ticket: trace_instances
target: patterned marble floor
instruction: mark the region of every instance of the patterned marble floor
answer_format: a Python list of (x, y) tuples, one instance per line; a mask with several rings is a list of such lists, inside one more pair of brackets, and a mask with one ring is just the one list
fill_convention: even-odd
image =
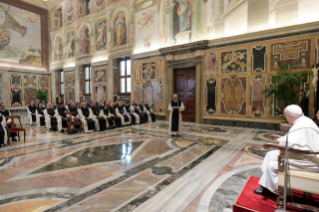
[(182, 137), (172, 138), (167, 134), (168, 122), (161, 121), (155, 123), (133, 126), (89, 134), (76, 134), (72, 135), (49, 132), (43, 128), (27, 126), (27, 143), (17, 142), (4, 148), (0, 148), (0, 211), (29, 212), (52, 211), (65, 211), (72, 212), (85, 211), (89, 212), (96, 211), (104, 212), (111, 211), (125, 212), (130, 211), (142, 212), (159, 211), (181, 211), (186, 212), (199, 211), (231, 211), (232, 205), (237, 197), (249, 175), (260, 176), (260, 165), (264, 156), (268, 150), (262, 149), (262, 143), (271, 142), (267, 137), (272, 131), (184, 123)]

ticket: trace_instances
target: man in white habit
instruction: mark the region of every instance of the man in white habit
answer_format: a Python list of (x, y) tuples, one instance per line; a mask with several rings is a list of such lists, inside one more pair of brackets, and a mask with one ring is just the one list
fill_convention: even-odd
[[(288, 138), (288, 147), (300, 150), (304, 150), (319, 151), (319, 130), (316, 124), (309, 118), (304, 115), (301, 108), (297, 105), (290, 105), (285, 108), (284, 113), (286, 120), (293, 125), (287, 134), (277, 139), (277, 143), (285, 147), (287, 138)], [(277, 194), (278, 188), (278, 157), (280, 154), (280, 150), (272, 150), (267, 153), (263, 161), (261, 168), (263, 173), (260, 179), (259, 183), (261, 187), (254, 190), (255, 193), (257, 194), (266, 196), (269, 195)], [(307, 155), (290, 152), (289, 151), (288, 156), (289, 169), (297, 170), (301, 170), (309, 172), (319, 172), (319, 155)]]
[(169, 112), (170, 110), (169, 125), (169, 132), (172, 136), (173, 137), (177, 137), (182, 134), (182, 116), (181, 111), (182, 113), (185, 109), (183, 102), (178, 99), (178, 95), (176, 94), (173, 95), (173, 99), (170, 103), (168, 107)]

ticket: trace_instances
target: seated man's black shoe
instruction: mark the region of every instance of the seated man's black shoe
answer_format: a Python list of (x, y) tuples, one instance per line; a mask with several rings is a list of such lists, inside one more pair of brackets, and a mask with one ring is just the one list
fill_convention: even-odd
[(170, 135), (173, 137), (175, 137), (175, 135)]
[(15, 136), (14, 138), (13, 136), (12, 140), (13, 142), (17, 142), (18, 141)]
[(270, 191), (266, 188), (261, 187), (261, 188), (254, 189), (254, 193), (259, 195), (266, 196), (274, 196), (275, 194)]

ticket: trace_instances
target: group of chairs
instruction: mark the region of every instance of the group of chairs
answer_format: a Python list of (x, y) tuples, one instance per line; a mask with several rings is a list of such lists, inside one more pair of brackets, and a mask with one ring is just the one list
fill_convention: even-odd
[[(26, 140), (26, 129), (22, 127), (21, 116), (13, 115), (9, 115), (11, 116), (5, 116), (6, 120), (11, 119), (11, 128), (8, 129), (8, 142), (9, 146), (11, 144), (10, 140), (11, 136), (10, 135), (14, 133), (17, 133), (19, 142), (20, 140), (20, 132), (23, 132), (24, 138), (24, 144)], [(74, 121), (72, 120), (72, 116), (76, 116), (77, 115), (73, 112), (69, 112), (65, 114), (67, 114), (68, 130), (69, 134), (70, 132), (71, 134), (72, 126), (79, 126), (79, 131), (81, 134), (82, 124), (82, 123), (78, 121)], [(15, 120), (17, 120), (19, 121), (19, 125), (15, 124)], [(39, 124), (37, 120), (38, 127), (40, 126), (40, 122)]]

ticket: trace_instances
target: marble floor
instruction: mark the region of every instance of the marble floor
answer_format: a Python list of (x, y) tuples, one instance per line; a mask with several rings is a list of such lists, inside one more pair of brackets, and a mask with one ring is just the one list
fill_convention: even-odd
[(176, 138), (172, 138), (167, 134), (168, 122), (159, 121), (154, 123), (132, 126), (88, 134), (72, 134), (50, 132), (43, 128), (26, 126), (27, 130), (26, 142), (15, 142), (10, 145), (0, 149), (0, 212), (22, 212), (58, 211), (77, 212), (81, 211), (90, 212), (105, 212), (109, 211), (124, 212), (130, 211), (143, 212), (176, 212), (232, 211), (232, 205), (240, 192), (249, 175), (261, 176), (260, 166), (263, 158), (267, 151), (261, 147), (264, 142), (273, 142), (267, 138), (270, 133), (281, 133), (265, 130), (205, 125), (190, 123), (183, 123), (183, 136)]

